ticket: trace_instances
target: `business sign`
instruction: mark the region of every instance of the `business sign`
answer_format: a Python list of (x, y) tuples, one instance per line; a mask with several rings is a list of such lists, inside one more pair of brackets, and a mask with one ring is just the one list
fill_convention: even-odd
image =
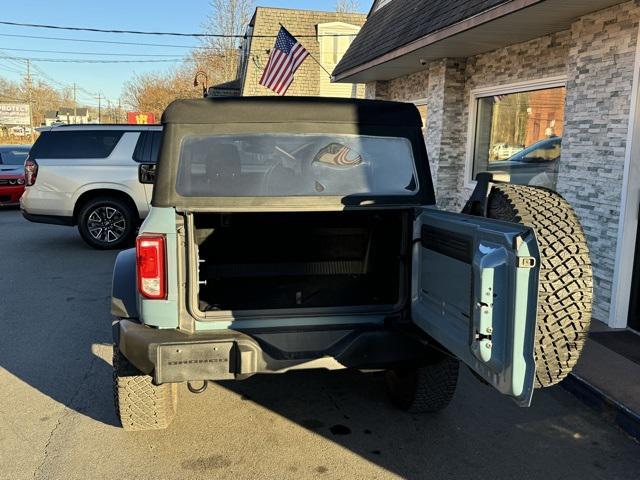
[(129, 124), (155, 124), (155, 116), (153, 113), (137, 112), (127, 112), (127, 120)]
[(0, 125), (17, 125), (30, 126), (30, 110), (28, 104), (6, 103), (0, 103)]

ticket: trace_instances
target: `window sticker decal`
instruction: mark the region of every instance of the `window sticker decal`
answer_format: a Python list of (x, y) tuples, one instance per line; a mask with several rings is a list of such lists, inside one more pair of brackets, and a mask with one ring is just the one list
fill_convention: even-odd
[(362, 156), (357, 152), (343, 144), (337, 143), (332, 143), (320, 150), (313, 160), (314, 163), (320, 163), (340, 168), (350, 168), (359, 165), (363, 162)]

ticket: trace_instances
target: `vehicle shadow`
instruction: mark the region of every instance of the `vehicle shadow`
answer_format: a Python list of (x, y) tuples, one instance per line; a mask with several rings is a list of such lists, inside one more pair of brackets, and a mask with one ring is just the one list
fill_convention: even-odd
[[(352, 372), (301, 371), (280, 375), (258, 375), (241, 382), (215, 382), (204, 395), (195, 397), (181, 387), (178, 417), (168, 431), (131, 434), (113, 431), (118, 447), (129, 443), (133, 451), (143, 440), (166, 449), (166, 463), (174, 463), (179, 455), (189, 465), (209, 464), (196, 457), (212, 458), (211, 437), (223, 437), (225, 428), (240, 432), (242, 446), (236, 451), (223, 451), (231, 459), (245, 456), (244, 448), (264, 419), (270, 420), (274, 415), (261, 415), (257, 421), (246, 415), (249, 404), (262, 408), (403, 478), (561, 478), (565, 479), (606, 478), (633, 478), (630, 468), (640, 471), (639, 448), (558, 387), (536, 392), (532, 409), (520, 409), (508, 399), (480, 384), (463, 368), (456, 396), (447, 410), (435, 415), (411, 415), (395, 410), (387, 400), (381, 375)], [(3, 222), (0, 231), (0, 239), (19, 248), (0, 256), (0, 272), (5, 272), (0, 300), (0, 370), (5, 396), (29, 398), (42, 393), (65, 408), (110, 426), (118, 426), (112, 403), (110, 353), (111, 338), (109, 304), (111, 271), (117, 252), (96, 251), (84, 246), (74, 229), (55, 227), (33, 230), (24, 227), (17, 219), (10, 236)], [(26, 405), (21, 420), (38, 424), (44, 417), (32, 414), (32, 405)], [(280, 440), (289, 434), (284, 430), (261, 435), (260, 440)], [(225, 410), (233, 409), (238, 422), (225, 423)], [(303, 458), (322, 474), (322, 466), (310, 455)], [(271, 444), (251, 444), (268, 456)]]
[[(2, 294), (0, 298), (0, 325), (4, 334), (0, 338), (0, 368), (57, 402), (103, 423), (116, 426), (115, 413), (103, 400), (111, 402), (111, 367), (94, 354), (93, 344), (111, 343), (111, 318), (109, 313), (110, 281), (113, 263), (117, 252), (92, 250), (84, 244), (75, 229), (53, 226), (41, 226), (37, 229), (21, 218), (19, 212), (5, 212), (10, 215), (3, 220), (1, 236), (4, 244), (18, 245), (15, 254), (5, 252), (0, 258), (0, 270), (8, 275), (2, 275)], [(20, 389), (20, 383), (8, 382), (2, 388)]]
[[(479, 383), (466, 368), (461, 370), (457, 394), (449, 407), (440, 413), (414, 415), (396, 410), (386, 399), (383, 374), (366, 374), (350, 371), (332, 372), (320, 371), (292, 372), (287, 374), (255, 376), (242, 382), (216, 382), (221, 386), (236, 393), (242, 401), (255, 403), (347, 449), (403, 478), (547, 478), (552, 471), (551, 478), (578, 479), (593, 478), (602, 474), (604, 478), (626, 478), (624, 473), (618, 474), (617, 454), (606, 444), (608, 435), (620, 435), (614, 430), (604, 429), (602, 421), (560, 387), (537, 392), (533, 408), (522, 409), (490, 388)], [(630, 452), (638, 447), (629, 443)]]

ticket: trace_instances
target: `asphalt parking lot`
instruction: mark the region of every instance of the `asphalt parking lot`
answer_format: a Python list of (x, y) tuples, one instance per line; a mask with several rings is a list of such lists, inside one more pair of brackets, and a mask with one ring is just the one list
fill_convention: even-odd
[(110, 276), (116, 253), (89, 250), (73, 228), (28, 224), (16, 210), (0, 210), (0, 327), (0, 479), (82, 479), (295, 478), (372, 478), (614, 479), (636, 479), (640, 470), (640, 447), (559, 387), (537, 392), (531, 409), (521, 409), (480, 383), (464, 370), (455, 400), (447, 410), (436, 416), (412, 416), (395, 411), (386, 400), (380, 376), (350, 372), (317, 372), (255, 377), (243, 382), (213, 384), (203, 395), (194, 395), (181, 388), (178, 416), (167, 432), (127, 433), (118, 427), (111, 398)]

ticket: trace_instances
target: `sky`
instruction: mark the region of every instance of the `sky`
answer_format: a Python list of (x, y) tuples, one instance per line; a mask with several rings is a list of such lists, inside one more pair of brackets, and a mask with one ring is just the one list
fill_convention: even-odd
[[(208, 0), (21, 0), (12, 2), (4, 1), (0, 14), (0, 21), (109, 29), (185, 32), (193, 33), (202, 31), (202, 25), (210, 11)], [(127, 57), (97, 54), (128, 53), (136, 55), (169, 55), (178, 57), (188, 52), (188, 48), (103, 44), (72, 41), (17, 37), (12, 35), (167, 44), (185, 46), (198, 46), (198, 39), (176, 37), (78, 32), (0, 25), (0, 76), (10, 80), (22, 80), (26, 70), (26, 62), (15, 58), (106, 58), (123, 59)], [(44, 80), (59, 88), (76, 83), (78, 87), (78, 102), (90, 106), (97, 105), (96, 95), (100, 94), (112, 102), (117, 102), (121, 94), (123, 84), (135, 74), (169, 68), (173, 63), (133, 63), (111, 64), (55, 63), (33, 60), (33, 77)], [(335, 0), (264, 0), (254, 2), (259, 6), (321, 10), (334, 10)], [(370, 5), (371, 0), (360, 0), (361, 11), (366, 12)], [(168, 58), (149, 56), (150, 60)], [(83, 52), (77, 54), (60, 52)]]

